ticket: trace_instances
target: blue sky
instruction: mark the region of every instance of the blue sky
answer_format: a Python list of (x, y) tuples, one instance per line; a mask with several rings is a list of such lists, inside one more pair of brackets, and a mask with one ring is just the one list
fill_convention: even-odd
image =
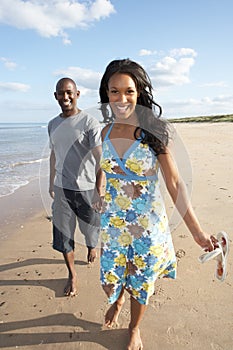
[(232, 19), (233, 5), (232, 0), (197, 0), (193, 1), (181, 0), (166, 0), (162, 1), (152, 0), (98, 0), (94, 1), (74, 0), (0, 0), (0, 94), (0, 122), (46, 122), (59, 112), (59, 108), (53, 96), (55, 85), (58, 79), (67, 75), (76, 81), (81, 92), (79, 107), (85, 110), (97, 106), (99, 82), (106, 66), (112, 59), (129, 57), (143, 65), (152, 80), (155, 100), (162, 105), (164, 117), (180, 117), (201, 115), (228, 114), (233, 113), (233, 71), (232, 67), (233, 57), (232, 43), (233, 23)]

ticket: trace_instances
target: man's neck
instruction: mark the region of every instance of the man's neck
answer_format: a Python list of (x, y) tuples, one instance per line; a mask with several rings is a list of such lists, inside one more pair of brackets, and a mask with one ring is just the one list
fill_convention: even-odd
[(76, 115), (82, 111), (78, 108), (77, 108), (74, 110), (65, 112), (63, 111), (60, 115), (64, 118), (66, 118)]

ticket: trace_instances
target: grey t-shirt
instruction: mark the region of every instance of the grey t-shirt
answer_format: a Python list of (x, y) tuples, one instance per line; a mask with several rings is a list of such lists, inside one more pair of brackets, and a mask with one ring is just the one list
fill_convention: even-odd
[(59, 115), (51, 120), (48, 125), (48, 129), (50, 144), (50, 148), (55, 151), (56, 162), (55, 167), (56, 173), (54, 185), (63, 188), (76, 191), (82, 191), (94, 189), (96, 180), (96, 173), (98, 165), (92, 152), (94, 148), (101, 145), (101, 127), (99, 122), (89, 114), (84, 111), (80, 111), (78, 114), (65, 118)]

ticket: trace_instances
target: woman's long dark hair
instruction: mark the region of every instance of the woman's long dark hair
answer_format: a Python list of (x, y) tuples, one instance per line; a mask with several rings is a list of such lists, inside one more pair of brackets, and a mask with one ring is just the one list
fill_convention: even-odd
[(99, 91), (102, 115), (104, 119), (103, 122), (108, 124), (113, 122), (115, 118), (114, 114), (108, 109), (109, 99), (107, 94), (109, 81), (112, 75), (117, 73), (129, 75), (133, 80), (139, 94), (137, 101), (136, 111), (139, 123), (139, 127), (137, 127), (134, 135), (137, 140), (138, 131), (140, 130), (140, 137), (143, 143), (148, 144), (153, 149), (156, 154), (165, 153), (165, 148), (167, 145), (169, 140), (168, 123), (164, 120), (160, 118), (162, 114), (162, 108), (154, 101), (152, 91), (153, 89), (150, 78), (143, 68), (137, 63), (128, 59), (121, 59), (119, 60), (115, 60), (109, 63), (101, 80)]

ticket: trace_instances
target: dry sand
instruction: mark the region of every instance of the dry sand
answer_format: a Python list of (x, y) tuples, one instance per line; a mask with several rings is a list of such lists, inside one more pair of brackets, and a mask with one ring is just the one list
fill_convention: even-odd
[[(109, 330), (102, 327), (103, 318), (108, 306), (99, 282), (99, 257), (92, 267), (86, 264), (86, 248), (77, 244), (76, 255), (76, 264), (79, 281), (78, 297), (72, 298), (63, 296), (63, 289), (66, 279), (66, 269), (61, 255), (51, 248), (51, 223), (46, 217), (49, 213), (43, 208), (38, 183), (34, 183), (1, 200), (1, 224), (0, 269), (1, 273), (0, 292), (0, 347), (4, 349), (44, 349), (125, 350), (127, 342), (127, 327), (129, 320), (129, 302), (128, 297), (119, 319), (120, 328)], [(178, 258), (178, 275), (176, 280), (157, 280), (156, 285), (156, 294), (151, 297), (150, 304), (141, 325), (141, 332), (145, 350), (233, 350), (233, 281), (232, 266), (233, 260), (231, 251), (228, 260), (228, 272), (226, 280), (222, 283), (214, 278), (216, 261), (200, 264), (198, 258), (202, 251), (194, 242), (186, 227), (175, 220), (172, 234)], [(214, 234), (221, 230), (226, 231), (230, 238), (230, 245), (232, 249), (233, 167), (233, 123), (203, 124), (177, 124), (176, 128), (188, 151), (188, 169), (191, 164), (192, 176), (192, 203), (204, 229)], [(43, 184), (43, 189), (47, 192), (47, 185)], [(170, 203), (168, 211), (173, 212)]]

